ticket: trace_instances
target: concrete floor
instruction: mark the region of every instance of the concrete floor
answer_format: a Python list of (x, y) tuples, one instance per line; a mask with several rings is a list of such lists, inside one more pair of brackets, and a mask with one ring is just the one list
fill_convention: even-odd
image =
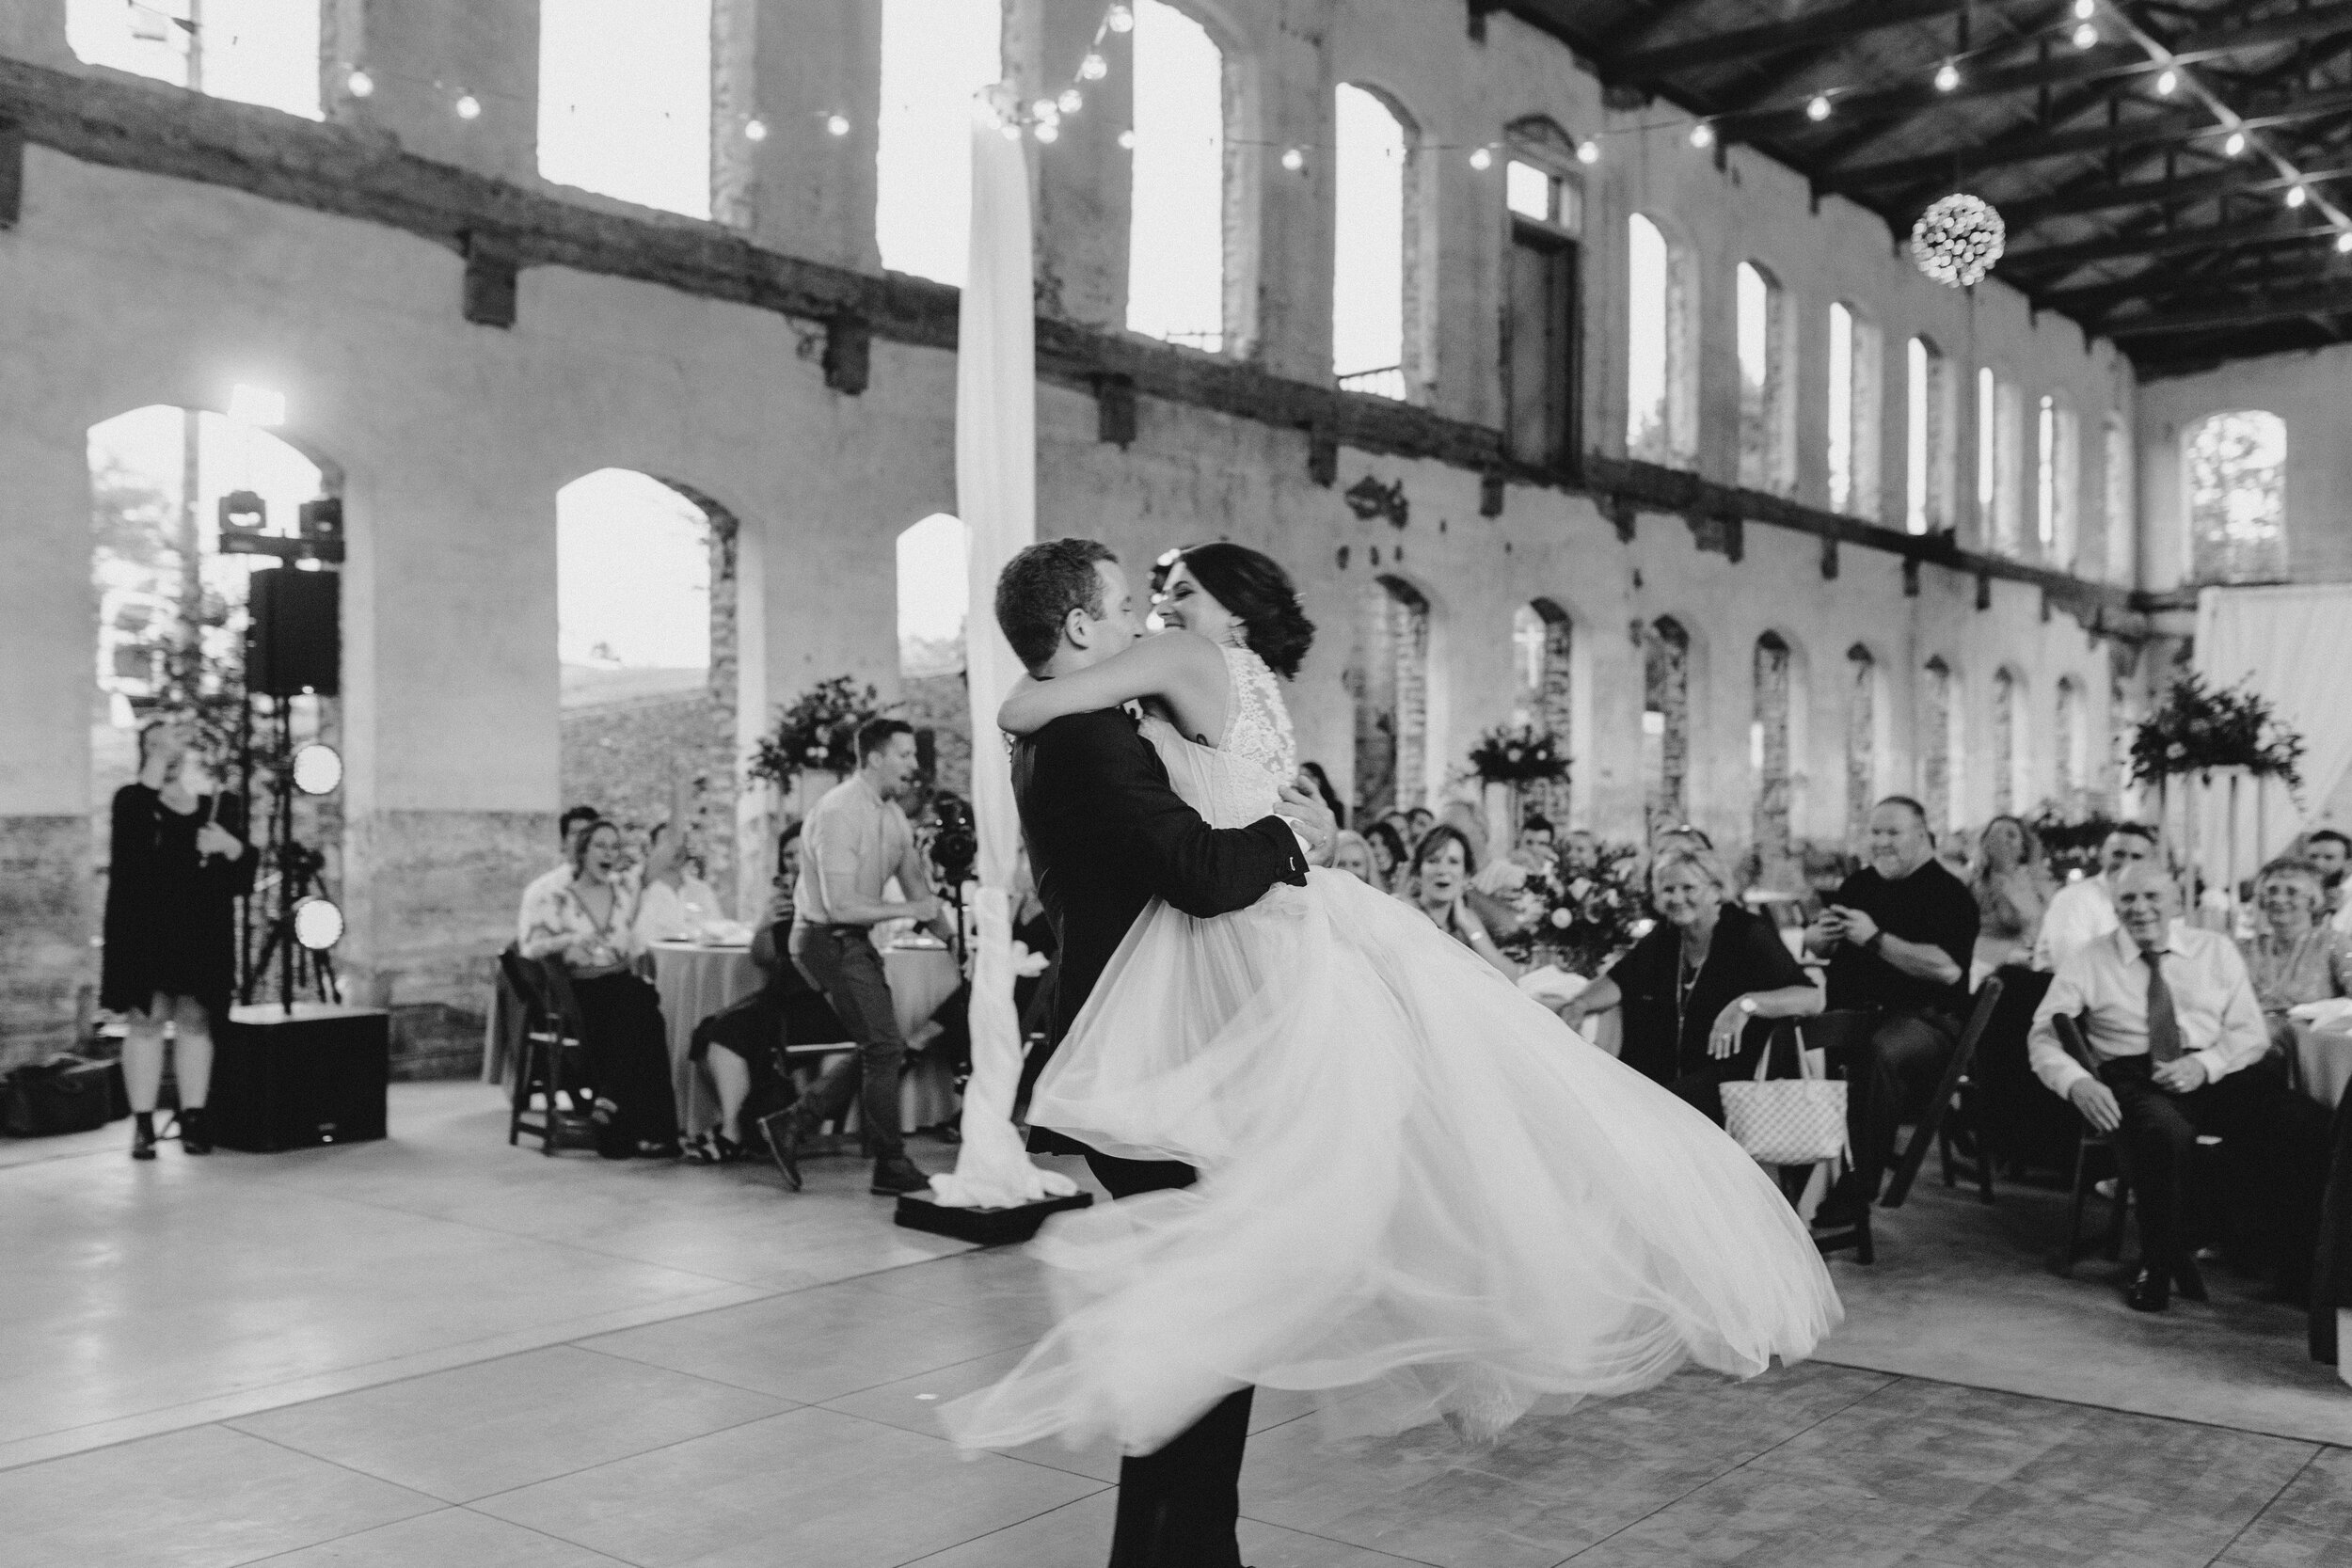
[[(807, 1193), (784, 1195), (771, 1172), (627, 1164), (508, 1149), (493, 1092), (472, 1085), (396, 1085), (391, 1141), (290, 1155), (129, 1163), (125, 1129), (0, 1149), (0, 1568), (122, 1563), (518, 1565), (771, 1563), (983, 1568), (1100, 1562), (1115, 1497), (1113, 1457), (1047, 1446), (965, 1461), (934, 1434), (932, 1409), (1006, 1368), (1047, 1321), (1043, 1286), (1029, 1259), (896, 1230), (852, 1161), (814, 1162)], [(1993, 1212), (1931, 1188), (1886, 1225), (1878, 1266), (1835, 1265), (1851, 1317), (1822, 1360), (1739, 1386), (1686, 1374), (1645, 1395), (1525, 1422), (1497, 1449), (1464, 1450), (1441, 1429), (1334, 1445), (1302, 1399), (1262, 1397), (1245, 1482), (1245, 1556), (1259, 1568), (1674, 1564), (2352, 1566), (2352, 1450), (2335, 1446), (2352, 1394), (2301, 1358), (2296, 1317), (2233, 1291), (2150, 1325), (2118, 1307), (2091, 1266), (2073, 1284), (2034, 1270), (2047, 1196), (2008, 1192)]]

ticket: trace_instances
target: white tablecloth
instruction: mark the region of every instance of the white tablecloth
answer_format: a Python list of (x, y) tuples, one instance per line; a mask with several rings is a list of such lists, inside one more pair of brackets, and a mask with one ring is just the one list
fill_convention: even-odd
[[(713, 947), (686, 942), (653, 943), (654, 979), (666, 1026), (680, 1125), (691, 1133), (715, 1124), (720, 1111), (710, 1081), (688, 1059), (693, 1030), (702, 1019), (758, 990), (766, 978), (743, 947)], [(901, 1034), (911, 1033), (954, 993), (961, 979), (953, 953), (935, 947), (891, 947), (882, 953), (884, 968)], [(902, 1127), (931, 1126), (951, 1118), (955, 1111), (952, 1075), (946, 1063), (924, 1053), (915, 1056), (902, 1083)]]
[[(2352, 1084), (2352, 1031), (2343, 1027), (2314, 1028), (2298, 1022), (2295, 1027), (2296, 1080), (2307, 1094), (2331, 1111), (2340, 1103), (2348, 1084)], [(2346, 1364), (2352, 1367), (2352, 1357), (2347, 1357)]]

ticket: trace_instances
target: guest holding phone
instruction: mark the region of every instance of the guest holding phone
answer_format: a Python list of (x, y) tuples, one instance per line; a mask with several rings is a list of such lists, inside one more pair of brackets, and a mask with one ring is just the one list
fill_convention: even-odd
[(205, 1119), (215, 1021), (226, 1015), (235, 979), (234, 900), (252, 890), (259, 856), (244, 837), (244, 805), (235, 796), (205, 792), (190, 728), (181, 721), (158, 719), (138, 733), (139, 774), (113, 797), (100, 1005), (126, 1020), (123, 1069), (135, 1119), (133, 1159), (155, 1158), (153, 1119), (163, 1069), (167, 1023), (174, 1033), (179, 1099), (178, 1132), (183, 1153), (207, 1154), (213, 1149)]

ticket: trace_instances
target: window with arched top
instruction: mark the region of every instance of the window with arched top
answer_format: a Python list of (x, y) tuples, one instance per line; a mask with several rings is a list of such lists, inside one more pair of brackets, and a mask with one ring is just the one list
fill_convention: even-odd
[[(1548, 599), (1538, 598), (1518, 607), (1513, 615), (1514, 678), (1513, 722), (1542, 727), (1555, 736), (1561, 755), (1570, 754), (1573, 728), (1572, 626), (1565, 610)], [(1527, 804), (1564, 827), (1567, 821), (1572, 778), (1534, 784)]]
[(1878, 736), (1880, 719), (1880, 673), (1874, 657), (1867, 646), (1857, 642), (1848, 650), (1849, 706), (1845, 739), (1846, 824), (1849, 844), (1857, 846), (1865, 842), (1869, 810), (1880, 793)]
[(2018, 814), (2026, 810), (2031, 800), (2030, 740), (2021, 678), (2006, 667), (1996, 672), (1993, 680), (1993, 762), (1994, 809), (1996, 814)]
[(1952, 378), (1949, 364), (1932, 341), (1920, 335), (1909, 340), (1906, 349), (1905, 527), (1910, 533), (1923, 534), (1947, 529), (1950, 525), (1952, 477)]
[(1830, 308), (1827, 390), (1827, 449), (1830, 510), (1874, 520), (1880, 513), (1880, 429), (1879, 422), (1881, 340), (1878, 328), (1842, 302)]
[(1921, 795), (1932, 827), (1939, 832), (1957, 826), (1963, 798), (1963, 714), (1957, 677), (1941, 656), (1931, 657), (1923, 667), (1921, 713), (1919, 717)]
[(1978, 480), (1979, 525), (1984, 547), (2013, 556), (2022, 550), (2021, 394), (2015, 385), (2000, 378), (1991, 367), (1979, 369), (1978, 389)]
[(695, 218), (712, 216), (712, 0), (542, 0), (538, 9), (539, 44), (537, 163), (540, 175), (552, 182)]
[(2129, 586), (2137, 581), (2137, 527), (2134, 476), (2135, 452), (2131, 433), (2121, 415), (2109, 413), (2105, 423), (2103, 495), (2105, 506), (2106, 574), (2109, 581)]
[(1646, 820), (1650, 838), (1686, 820), (1689, 815), (1688, 779), (1692, 742), (1689, 691), (1691, 643), (1688, 632), (1674, 618), (1661, 616), (1641, 628), (1645, 692), (1642, 721), (1642, 766)]
[(314, 120), (322, 118), (321, 0), (66, 0), (63, 8), (68, 45), (81, 61), (155, 79), (221, 99), (266, 106)]
[(1002, 0), (882, 0), (880, 95), (876, 151), (875, 236), (882, 266), (961, 288), (968, 266), (971, 182), (971, 113), (974, 95), (1005, 76), (1001, 41), (1004, 24)]
[(1424, 596), (1402, 578), (1384, 576), (1366, 585), (1357, 599), (1352, 652), (1342, 679), (1353, 701), (1355, 726), (1354, 767), (1356, 816), (1365, 818), (1422, 804), (1425, 793), (1428, 658), (1430, 608)]
[(2084, 810), (2090, 788), (2081, 683), (2071, 675), (2060, 678), (2056, 689), (2053, 740), (2054, 794), (2060, 810), (2070, 814)]
[(1693, 369), (1696, 356), (1695, 287), (1690, 257), (1652, 218), (1635, 212), (1628, 219), (1628, 455), (1636, 460), (1687, 467), (1696, 459), (1697, 412)]
[(1753, 829), (1755, 848), (1767, 863), (1787, 858), (1791, 847), (1791, 749), (1792, 655), (1788, 643), (1778, 634), (1768, 630), (1756, 640), (1752, 662), (1753, 713), (1750, 740), (1751, 765), (1756, 782)]
[(1225, 55), (1203, 24), (1164, 0), (1134, 0), (1130, 231), (1126, 325), (1132, 332), (1215, 353), (1228, 347), (1229, 198), (1229, 98)]
[(2214, 414), (2188, 427), (2183, 437), (2191, 578), (2201, 582), (2257, 581), (2286, 577), (2289, 565), (2284, 502), (2287, 432), (2284, 420), (2267, 411), (2250, 410)]
[(2077, 416), (2061, 396), (2054, 393), (2042, 396), (2037, 406), (2036, 528), (2042, 560), (2062, 568), (2072, 568), (2078, 546), (2079, 437)]
[(1405, 401), (1423, 375), (1415, 348), (1422, 272), (1418, 244), (1419, 183), (1418, 132), (1401, 110), (1384, 95), (1350, 83), (1335, 88), (1334, 121), (1333, 372), (1340, 388)]
[(1794, 401), (1790, 392), (1789, 312), (1786, 293), (1775, 277), (1760, 263), (1743, 260), (1735, 270), (1735, 309), (1740, 388), (1740, 482), (1743, 487), (1785, 495), (1792, 492), (1795, 484)]

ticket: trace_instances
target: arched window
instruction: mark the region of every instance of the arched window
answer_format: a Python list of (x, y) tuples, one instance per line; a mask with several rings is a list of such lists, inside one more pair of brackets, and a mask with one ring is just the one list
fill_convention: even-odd
[(1936, 345), (1926, 337), (1913, 337), (1906, 347), (1906, 530), (1920, 535), (1948, 527), (1951, 514), (1952, 459), (1952, 391), (1949, 366)]
[(1962, 711), (1956, 677), (1942, 657), (1931, 657), (1924, 665), (1920, 731), (1924, 743), (1921, 755), (1921, 794), (1932, 826), (1939, 832), (1957, 826), (1963, 800)]
[(2213, 415), (2189, 427), (2184, 436), (2191, 575), (2198, 581), (2231, 582), (2284, 578), (2289, 564), (2283, 503), (2287, 434), (2283, 420), (2266, 411), (2237, 411)]
[(1365, 587), (1359, 598), (1353, 652), (1343, 678), (1355, 707), (1355, 812), (1375, 816), (1390, 810), (1422, 804), (1425, 792), (1429, 607), (1425, 597), (1403, 579), (1383, 576)]
[(1001, 0), (882, 0), (881, 89), (877, 133), (875, 234), (883, 267), (961, 287), (968, 265), (971, 157), (971, 107), (975, 94), (1003, 76), (1001, 51), (1003, 22)]
[(2079, 474), (2077, 451), (2079, 439), (2076, 415), (2058, 395), (2045, 393), (2038, 402), (2037, 424), (2036, 519), (2038, 540), (2044, 561), (2063, 568), (2071, 567), (2075, 558), (2079, 532), (2077, 522)]
[(900, 716), (914, 726), (927, 774), (935, 788), (970, 796), (971, 722), (964, 675), (966, 666), (964, 634), (968, 605), (968, 527), (950, 514), (933, 514), (900, 532), (896, 546)]
[(1692, 740), (1689, 704), (1690, 637), (1673, 618), (1661, 617), (1643, 627), (1644, 686), (1642, 760), (1646, 821), (1650, 837), (1687, 819), (1689, 812), (1688, 781)]
[(312, 119), (321, 119), (321, 0), (65, 0), (68, 44), (80, 60), (163, 81), (227, 100), (262, 105)]
[(1509, 126), (1503, 191), (1509, 217), (1509, 243), (1504, 258), (1502, 374), (1508, 451), (1519, 463), (1545, 469), (1570, 469), (1584, 440), (1580, 415), (1581, 370), (1580, 309), (1582, 190), (1572, 137), (1549, 119), (1529, 116)]
[[(1539, 598), (1521, 606), (1514, 612), (1513, 634), (1515, 677), (1513, 722), (1537, 725), (1550, 732), (1564, 755), (1570, 753), (1573, 726), (1572, 627), (1566, 613), (1549, 600)], [(1527, 804), (1565, 827), (1573, 778), (1536, 785)]]
[(1757, 262), (1742, 261), (1735, 270), (1738, 354), (1740, 376), (1740, 483), (1743, 487), (1785, 495), (1793, 491), (1795, 481), (1794, 402), (1789, 390), (1788, 316), (1785, 293), (1775, 277)]
[(1874, 520), (1879, 515), (1880, 435), (1879, 420), (1881, 339), (1877, 328), (1842, 304), (1833, 304), (1829, 313), (1828, 436), (1827, 440), (1830, 510)]
[(1228, 203), (1225, 60), (1216, 43), (1201, 24), (1162, 0), (1135, 0), (1133, 126), (1127, 327), (1140, 334), (1216, 353), (1226, 347), (1227, 210)]
[(2134, 450), (2130, 433), (2120, 414), (2109, 414), (2106, 421), (2104, 453), (2104, 488), (2106, 521), (2106, 574), (2109, 581), (2128, 585), (2137, 581), (2137, 524), (2134, 500)]
[(2081, 685), (2073, 675), (2062, 677), (2057, 686), (2053, 754), (2055, 796), (2060, 810), (2069, 814), (2082, 811), (2090, 789)]
[(1846, 736), (1846, 826), (1849, 845), (1857, 847), (1865, 841), (1869, 812), (1880, 792), (1878, 746), (1880, 677), (1876, 660), (1867, 646), (1857, 642), (1848, 650), (1850, 697)]
[(1629, 217), (1629, 284), (1628, 454), (1637, 460), (1679, 467), (1689, 467), (1696, 455), (1696, 401), (1692, 368), (1695, 356), (1694, 292), (1687, 252), (1672, 245), (1654, 220), (1637, 212)]
[(707, 219), (712, 213), (711, 102), (712, 68), (710, 0), (541, 0), (538, 18), (540, 54), (537, 152), (539, 173), (548, 181), (687, 215)]
[(1998, 534), (1997, 377), (1993, 368), (1980, 366), (1977, 375), (1976, 418), (1976, 498), (1979, 544), (1986, 547), (1994, 546)]
[(1785, 639), (1769, 630), (1759, 637), (1755, 646), (1752, 674), (1754, 711), (1751, 729), (1751, 765), (1757, 780), (1753, 831), (1756, 848), (1766, 863), (1788, 857), (1790, 847), (1791, 780), (1791, 651)]
[(1993, 685), (1994, 807), (1996, 814), (2024, 813), (2031, 800), (2030, 741), (2020, 677), (2012, 671), (2005, 668), (1995, 673)]
[(1411, 347), (1421, 276), (1416, 244), (1418, 138), (1403, 115), (1380, 95), (1359, 87), (1342, 83), (1335, 91), (1333, 372), (1343, 388), (1405, 400), (1420, 370)]

